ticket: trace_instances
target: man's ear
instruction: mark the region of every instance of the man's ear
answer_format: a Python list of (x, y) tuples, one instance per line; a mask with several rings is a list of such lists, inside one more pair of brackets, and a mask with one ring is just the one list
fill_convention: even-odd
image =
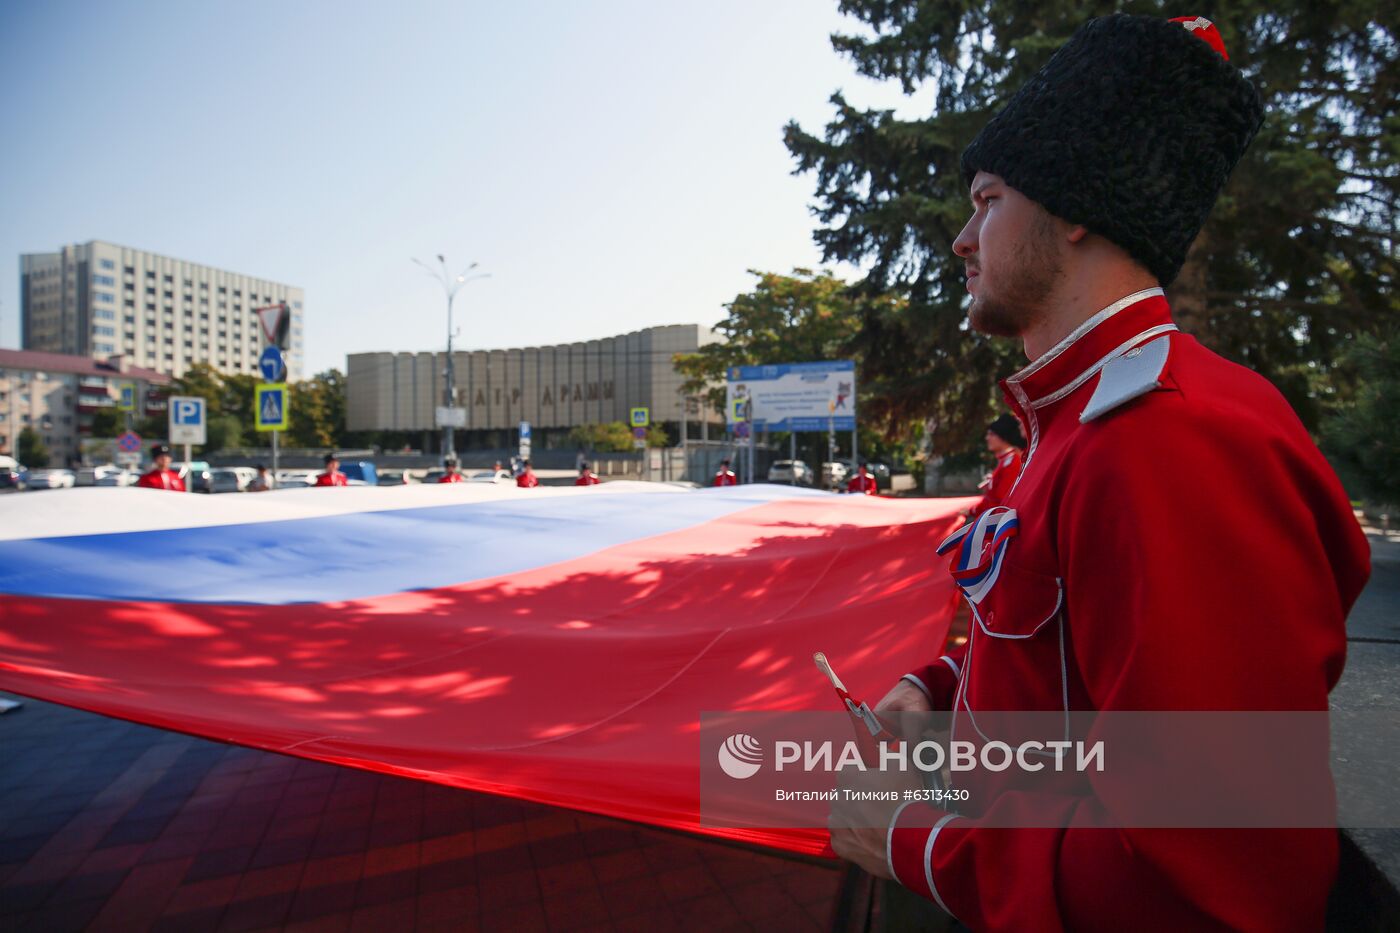
[(1087, 227), (1080, 225), (1071, 225), (1067, 232), (1067, 240), (1072, 244), (1079, 244), (1089, 233)]

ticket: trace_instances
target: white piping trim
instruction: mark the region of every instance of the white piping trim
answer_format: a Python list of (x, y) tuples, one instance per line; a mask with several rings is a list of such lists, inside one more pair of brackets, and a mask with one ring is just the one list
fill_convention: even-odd
[(910, 682), (914, 685), (932, 702), (931, 692), (921, 679), (914, 674), (910, 673), (902, 676), (901, 680)]
[(1136, 292), (1124, 297), (1104, 308), (1088, 319), (1048, 351), (1006, 380), (1006, 387), (1016, 399), (1028, 420), (1029, 433), (1027, 453), (1011, 492), (1014, 493), (1021, 479), (1026, 476), (1030, 464), (1038, 447), (1039, 431), (1035, 408), (1021, 384), (1027, 378), (1054, 360), (1083, 336), (1107, 319), (1125, 308), (1149, 297), (1166, 295), (1162, 288), (1156, 287)]
[(899, 882), (899, 878), (894, 867), (892, 849), (893, 833), (900, 816), (905, 808), (916, 802), (911, 800), (901, 803), (894, 812), (887, 831), (886, 858), (887, 866), (894, 881)]
[(942, 910), (951, 917), (954, 916), (945, 903), (939, 893), (933, 879), (931, 860), (934, 844), (941, 829), (952, 820), (957, 818), (958, 814), (947, 814), (936, 823), (930, 833), (924, 850), (924, 860), (925, 880), (935, 901)]
[(1020, 382), (1050, 363), (1087, 333), (1112, 316), (1127, 307), (1149, 297), (1158, 296), (1166, 297), (1162, 287), (1154, 287), (1133, 293), (1110, 304), (1086, 320), (1058, 343), (1027, 366), (1009, 378), (1009, 381)]
[(1020, 640), (1032, 637), (1047, 623), (1053, 619), (1060, 611), (1063, 601), (1063, 586), (1061, 578), (1056, 577), (1057, 589), (1057, 601), (1052, 613), (1035, 626), (1031, 632), (1024, 634), (1007, 634), (994, 632), (988, 628), (979, 613), (975, 604), (971, 605), (972, 612), (979, 626), (988, 635), (994, 638)]
[(1180, 330), (1175, 324), (1164, 324), (1146, 330), (1121, 344), (1094, 364), (1065, 386), (1053, 393), (1032, 402), (1032, 407), (1039, 408), (1060, 400), (1073, 392), (1110, 362), (1125, 353), (1141, 341), (1166, 333)]
[(956, 678), (961, 678), (961, 670), (955, 661), (950, 657), (945, 655), (940, 658), (940, 660), (947, 664), (952, 670)]

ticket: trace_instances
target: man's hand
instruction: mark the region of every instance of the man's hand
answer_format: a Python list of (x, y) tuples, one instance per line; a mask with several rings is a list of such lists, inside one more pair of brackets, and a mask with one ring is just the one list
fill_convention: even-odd
[[(841, 858), (854, 863), (873, 876), (890, 879), (892, 875), (887, 860), (887, 837), (889, 825), (905, 794), (921, 787), (917, 772), (870, 767), (869, 770), (843, 769), (838, 776), (838, 798), (833, 804), (828, 823), (833, 851)], [(893, 799), (862, 799), (881, 794), (887, 795)]]
[(932, 708), (929, 698), (917, 687), (909, 681), (901, 679), (879, 702), (875, 708), (875, 712), (930, 712)]

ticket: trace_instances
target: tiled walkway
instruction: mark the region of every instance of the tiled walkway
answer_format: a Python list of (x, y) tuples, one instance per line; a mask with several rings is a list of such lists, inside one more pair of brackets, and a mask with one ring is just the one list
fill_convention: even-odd
[(25, 699), (23, 709), (0, 716), (0, 929), (19, 931), (202, 931), (279, 929), (310, 931), (486, 930), (490, 931), (831, 930), (842, 876), (840, 869), (545, 807), (213, 743)]

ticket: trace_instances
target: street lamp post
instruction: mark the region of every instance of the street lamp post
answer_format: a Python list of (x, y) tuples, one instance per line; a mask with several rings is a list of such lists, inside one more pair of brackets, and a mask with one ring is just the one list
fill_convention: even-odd
[[(446, 261), (442, 254), (437, 254), (439, 268), (435, 269), (427, 264), (415, 258), (411, 260), (421, 267), (442, 284), (447, 302), (447, 351), (443, 400), (445, 409), (454, 409), (455, 383), (455, 372), (452, 345), (454, 334), (452, 312), (455, 295), (465, 282), (489, 277), (489, 273), (467, 276), (469, 272), (477, 267), (478, 263), (472, 262), (465, 270), (454, 277), (449, 277)], [(443, 458), (455, 456), (454, 431), (449, 415), (449, 423), (443, 424)]]

